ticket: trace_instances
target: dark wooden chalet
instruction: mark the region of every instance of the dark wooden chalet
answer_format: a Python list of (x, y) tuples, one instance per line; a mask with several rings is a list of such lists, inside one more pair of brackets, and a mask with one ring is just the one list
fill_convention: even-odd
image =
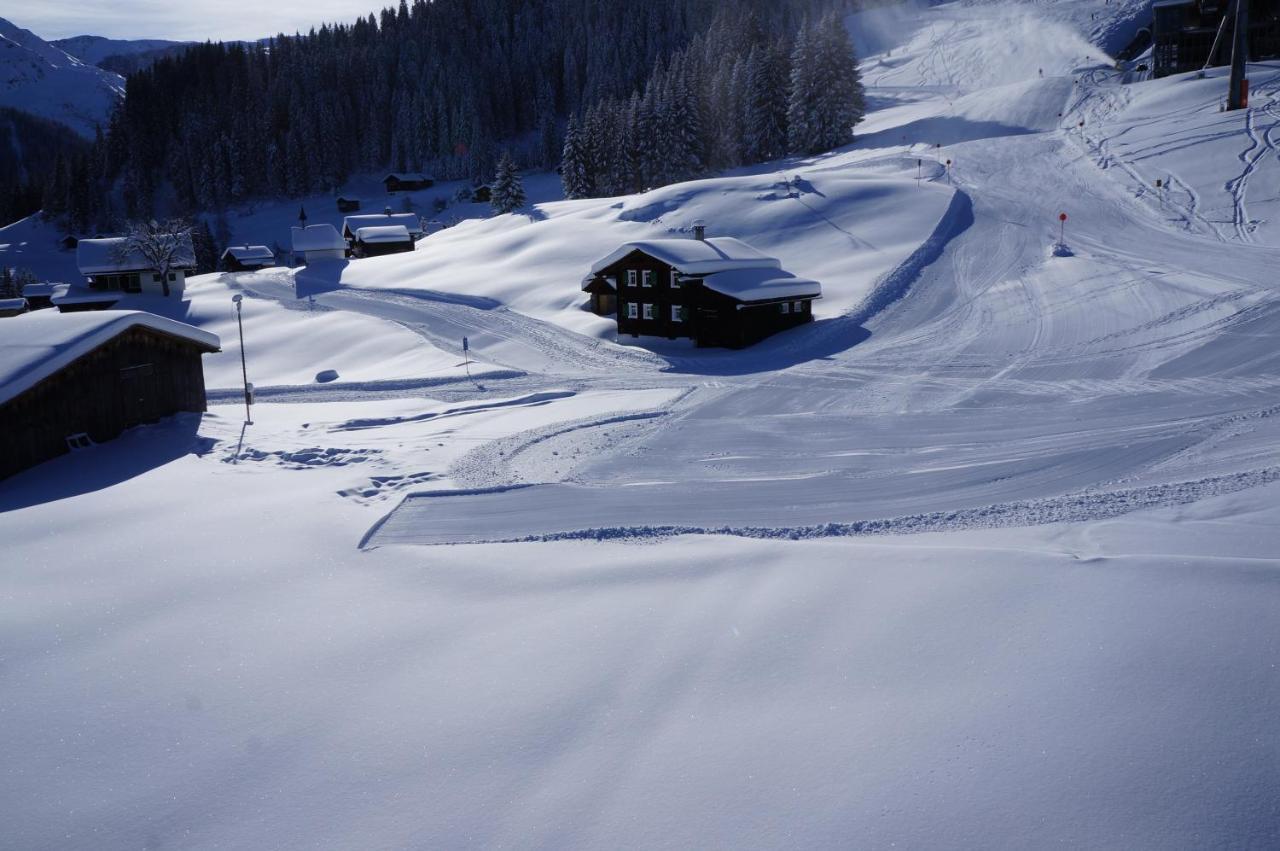
[(344, 213), (358, 212), (361, 207), (361, 200), (357, 198), (339, 197), (336, 199), (337, 211)]
[(779, 331), (813, 321), (812, 301), (821, 297), (821, 285), (782, 270), (780, 262), (733, 238), (691, 239), (665, 239), (628, 243), (595, 264), (581, 286), (590, 296), (592, 310), (601, 315), (615, 315), (619, 334), (640, 335), (693, 339), (698, 346), (746, 347)]
[(352, 245), (352, 255), (357, 258), (363, 258), (403, 252), (410, 252), (414, 250), (414, 239), (403, 225), (386, 225), (358, 228), (355, 232), (355, 238)]
[(55, 293), (55, 284), (46, 282), (28, 284), (23, 288), (22, 295), (27, 303), (29, 310), (34, 311), (53, 307), (52, 297)]
[(25, 298), (0, 298), (0, 318), (6, 318), (19, 315), (28, 312), (28, 306)]
[(253, 271), (271, 267), (275, 265), (275, 255), (271, 248), (263, 245), (228, 246), (221, 257), (221, 262), (224, 269), (229, 272)]
[(421, 239), (424, 235), (421, 220), (415, 213), (393, 213), (388, 207), (383, 214), (363, 214), (346, 216), (343, 223), (342, 238), (348, 242), (348, 253), (355, 255), (357, 231), (363, 228), (371, 228), (399, 226), (405, 229), (413, 241)]
[(430, 175), (419, 173), (393, 173), (387, 175), (383, 181), (388, 193), (393, 193), (403, 191), (415, 191), (429, 188), (434, 185), (434, 178)]
[(112, 311), (66, 315), (46, 310), (8, 319), (0, 336), (0, 435), (0, 479), (80, 447), (112, 439), (126, 429), (183, 411), (204, 412), (206, 405), (201, 355), (219, 351), (220, 343), (216, 335), (154, 314), (131, 311)]

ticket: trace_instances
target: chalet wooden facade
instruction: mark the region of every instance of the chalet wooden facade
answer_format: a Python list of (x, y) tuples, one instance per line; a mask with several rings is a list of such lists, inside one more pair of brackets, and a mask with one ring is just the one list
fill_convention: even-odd
[(253, 271), (274, 266), (275, 262), (275, 254), (269, 247), (260, 245), (229, 246), (220, 258), (223, 268), (229, 272)]
[(343, 197), (338, 197), (336, 200), (337, 211), (344, 213), (358, 212), (361, 208), (361, 200), (357, 198)]
[(204, 412), (206, 405), (201, 355), (218, 351), (220, 344), (216, 335), (155, 315), (132, 311), (113, 311), (67, 315), (44, 311), (8, 319), (0, 339), (0, 435), (0, 479), (85, 445), (110, 440), (128, 428), (184, 411)]
[(394, 193), (402, 191), (415, 191), (429, 188), (434, 185), (434, 178), (430, 175), (419, 173), (391, 173), (386, 176), (383, 182), (388, 193)]
[(692, 339), (698, 346), (746, 347), (778, 332), (813, 320), (812, 302), (821, 297), (821, 285), (782, 270), (780, 262), (733, 238), (652, 240), (627, 244), (595, 264), (582, 285), (596, 314), (615, 316), (619, 335)]

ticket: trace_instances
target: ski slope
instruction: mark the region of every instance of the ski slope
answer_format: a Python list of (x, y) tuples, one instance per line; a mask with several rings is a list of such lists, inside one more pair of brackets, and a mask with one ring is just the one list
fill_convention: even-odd
[[(1277, 553), (1280, 549), (1280, 329), (1271, 112), (1280, 66), (1255, 65), (1253, 108), (1221, 114), (1222, 75), (1124, 84), (1100, 49), (1128, 39), (1139, 3), (1025, 1), (914, 4), (859, 24), (872, 113), (849, 149), (615, 199), (541, 202), (529, 215), (476, 219), (427, 238), (414, 253), (309, 270), (193, 278), (187, 318), (221, 334), (224, 360), (209, 360), (211, 412), (149, 426), (0, 483), (6, 570), (0, 597), (0, 748), (13, 768), (0, 775), (16, 847), (727, 847), (1274, 847), (1280, 839), (1273, 799), (1280, 782)], [(698, 350), (661, 340), (616, 341), (577, 292), (584, 265), (628, 238), (679, 233), (694, 219), (758, 244), (827, 289), (818, 320), (739, 353)], [(265, 391), (248, 426), (238, 405), (230, 294), (243, 293), (251, 377)], [(234, 218), (288, 225), (285, 203)], [(480, 364), (470, 379), (457, 366), (464, 334)]]

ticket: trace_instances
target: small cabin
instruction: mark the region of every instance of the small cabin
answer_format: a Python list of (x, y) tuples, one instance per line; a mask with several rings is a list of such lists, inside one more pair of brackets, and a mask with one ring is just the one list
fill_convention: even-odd
[(356, 239), (356, 232), (362, 228), (400, 226), (404, 228), (414, 242), (421, 239), (424, 234), (420, 218), (415, 213), (392, 213), (388, 208), (383, 214), (364, 214), (345, 217), (341, 236), (347, 241), (350, 252), (354, 254)]
[(60, 313), (74, 313), (112, 309), (123, 298), (124, 293), (120, 291), (96, 290), (89, 287), (64, 284), (54, 285), (51, 303)]
[(305, 265), (321, 260), (342, 260), (347, 256), (348, 244), (333, 225), (325, 223), (292, 228), (292, 249), (295, 265)]
[(615, 316), (619, 334), (692, 339), (697, 346), (747, 347), (777, 332), (813, 321), (813, 302), (822, 296), (821, 284), (783, 270), (779, 261), (734, 238), (706, 238), (699, 226), (694, 239), (661, 239), (626, 243), (593, 265), (580, 288), (590, 296), (591, 309), (598, 314)]
[(487, 184), (483, 184), (472, 188), (471, 195), (472, 202), (477, 203), (490, 203), (492, 196), (492, 192), (491, 187)]
[(181, 412), (204, 412), (206, 408), (202, 355), (220, 351), (220, 341), (216, 335), (164, 317), (138, 311), (109, 311), (68, 315), (45, 310), (8, 319), (0, 338), (0, 433), (6, 436), (0, 452), (0, 479), (79, 448), (110, 440), (126, 429)]
[(77, 245), (77, 264), (82, 275), (86, 277), (89, 290), (104, 292), (137, 293), (182, 297), (185, 286), (185, 277), (196, 270), (195, 254), (190, 233), (173, 236), (176, 244), (169, 270), (161, 272), (123, 237), (80, 240)]
[(337, 197), (336, 202), (337, 210), (342, 213), (352, 213), (360, 210), (361, 206), (361, 200), (357, 198), (341, 197)]
[(72, 250), (76, 248), (80, 240), (75, 235), (67, 235), (59, 240), (60, 247), (64, 250)]
[(387, 192), (392, 194), (403, 191), (415, 191), (429, 188), (434, 185), (434, 177), (423, 173), (390, 173), (384, 178), (383, 182)]
[(229, 272), (235, 272), (254, 271), (275, 266), (275, 254), (269, 247), (262, 245), (229, 246), (221, 256), (221, 262), (224, 269)]
[(356, 230), (352, 248), (354, 257), (363, 258), (403, 252), (410, 252), (414, 250), (414, 239), (403, 225), (385, 225), (381, 226), (362, 227)]

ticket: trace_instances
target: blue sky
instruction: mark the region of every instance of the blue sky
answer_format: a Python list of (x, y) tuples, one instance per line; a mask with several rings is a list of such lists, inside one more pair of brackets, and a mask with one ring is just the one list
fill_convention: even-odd
[(377, 0), (183, 0), (179, 3), (172, 0), (0, 0), (0, 16), (47, 39), (86, 34), (122, 38), (158, 38), (180, 40), (207, 40), (255, 39), (283, 31), (291, 33), (328, 21), (348, 21), (399, 1)]

